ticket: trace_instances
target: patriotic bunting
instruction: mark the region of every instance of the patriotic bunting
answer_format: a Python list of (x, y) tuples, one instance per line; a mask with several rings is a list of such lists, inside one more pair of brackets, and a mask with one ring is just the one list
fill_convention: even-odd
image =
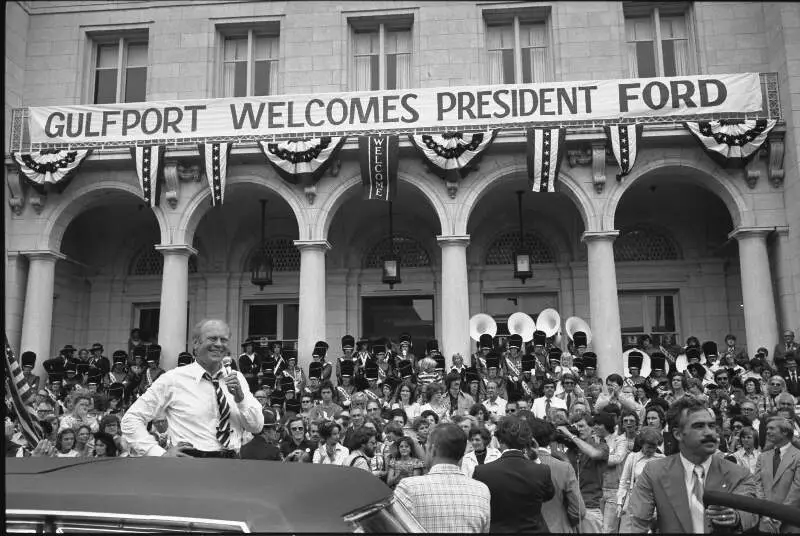
[(620, 173), (616, 176), (618, 181), (630, 172), (635, 162), (637, 156), (643, 128), (642, 124), (628, 124), (622, 125), (618, 124), (605, 127), (607, 139), (616, 160), (620, 168)]
[(5, 336), (5, 367), (6, 393), (10, 398), (13, 410), (16, 416), (20, 431), (27, 442), (30, 449), (34, 449), (43, 437), (43, 433), (34, 409), (32, 406), (35, 393), (34, 393), (24, 376), (19, 363)]
[(481, 133), (461, 133), (426, 135), (409, 135), (410, 139), (415, 148), (419, 151), (438, 175), (449, 182), (456, 182), (467, 175), (493, 141), (497, 133), (497, 129)]
[(397, 135), (380, 135), (376, 136), (359, 136), (359, 156), (363, 189), (365, 199), (391, 201), (396, 194), (399, 150), (399, 140)]
[(159, 175), (162, 165), (162, 158), (165, 146), (151, 145), (153, 146), (137, 146), (129, 148), (134, 159), (136, 171), (145, 201), (149, 206), (154, 207), (159, 205), (160, 199), (160, 184), (158, 180)]
[(46, 185), (52, 185), (60, 194), (75, 175), (79, 167), (86, 157), (90, 154), (91, 150), (78, 150), (70, 151), (65, 149), (55, 150), (50, 149), (29, 153), (14, 153), (13, 157), (19, 167), (20, 175), (38, 192), (43, 195)]
[(555, 192), (555, 185), (560, 166), (566, 129), (558, 127), (552, 128), (533, 128), (527, 130), (527, 162), (529, 181), (534, 192)]
[(743, 167), (749, 159), (765, 142), (769, 133), (775, 126), (777, 120), (758, 119), (754, 120), (686, 122), (685, 125), (700, 143), (710, 157), (723, 167)]
[(227, 162), (232, 147), (232, 143), (228, 142), (226, 143), (200, 143), (198, 146), (211, 193), (211, 206), (223, 205), (226, 183)]
[(300, 184), (304, 186), (312, 186), (317, 182), (338, 153), (347, 137), (322, 137), (297, 140), (292, 140), (276, 143), (260, 142), (261, 148), (268, 161), (282, 178), (292, 184)]

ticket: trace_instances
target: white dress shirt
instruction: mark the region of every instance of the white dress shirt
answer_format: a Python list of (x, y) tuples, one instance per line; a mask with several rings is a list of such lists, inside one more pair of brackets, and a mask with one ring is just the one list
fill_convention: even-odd
[(756, 475), (755, 471), (759, 456), (761, 454), (760, 450), (756, 446), (749, 455), (745, 450), (746, 449), (741, 448), (734, 452), (734, 456), (739, 464), (749, 469), (752, 475)]
[(507, 401), (499, 396), (493, 401), (486, 399), (483, 403), (484, 407), (492, 414), (497, 417), (501, 417), (506, 415), (506, 409)]
[[(692, 519), (693, 533), (705, 533), (705, 519), (703, 513), (705, 509), (704, 504), (699, 504), (693, 493), (693, 484), (695, 464), (684, 457), (682, 453), (679, 456), (685, 472), (685, 480), (686, 492), (690, 509), (690, 514)], [(713, 456), (709, 456), (701, 465), (703, 469), (703, 479), (702, 484), (704, 490)]]
[[(147, 430), (147, 424), (159, 416), (166, 418), (168, 426), (167, 432), (173, 445), (186, 441), (196, 449), (204, 451), (217, 451), (223, 448), (216, 436), (219, 414), (213, 383), (202, 378), (205, 370), (197, 361), (188, 365), (167, 371), (138, 398), (121, 419), (121, 429), (123, 436), (133, 450), (143, 455), (161, 456), (165, 451)], [(220, 377), (219, 383), (227, 399), (230, 410), (230, 421), (231, 432), (228, 447), (237, 451), (242, 446), (242, 435), (245, 430), (257, 435), (262, 431), (264, 420), (261, 405), (253, 396), (243, 375), (236, 371), (231, 371), (236, 375), (245, 398), (237, 404)]]
[[(533, 401), (532, 410), (536, 418), (543, 419), (547, 419), (547, 414), (546, 410), (547, 406), (547, 397), (539, 397)], [(566, 401), (560, 398), (554, 396), (548, 400), (550, 400), (550, 408), (556, 408), (567, 409)]]

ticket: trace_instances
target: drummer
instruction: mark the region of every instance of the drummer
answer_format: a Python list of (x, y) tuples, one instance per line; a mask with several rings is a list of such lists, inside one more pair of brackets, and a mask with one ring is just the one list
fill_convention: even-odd
[(628, 370), (629, 374), (624, 381), (625, 385), (634, 386), (642, 383), (646, 383), (646, 378), (641, 375), (642, 367), (644, 360), (644, 354), (637, 350), (633, 350), (628, 353), (627, 358)]

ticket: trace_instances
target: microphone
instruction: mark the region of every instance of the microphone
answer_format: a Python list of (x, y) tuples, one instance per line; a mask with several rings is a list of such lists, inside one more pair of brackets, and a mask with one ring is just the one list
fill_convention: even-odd
[(230, 356), (225, 356), (222, 361), (222, 364), (225, 370), (226, 376), (230, 375), (232, 371), (231, 369), (232, 359)]

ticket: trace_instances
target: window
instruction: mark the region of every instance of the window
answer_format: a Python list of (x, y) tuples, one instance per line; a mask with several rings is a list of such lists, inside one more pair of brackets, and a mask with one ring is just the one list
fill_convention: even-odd
[(352, 33), (352, 49), (351, 86), (354, 91), (364, 91), (402, 89), (411, 87), (412, 37), (411, 27), (414, 19), (409, 15), (385, 20), (364, 17), (350, 18)]
[(142, 102), (146, 100), (146, 94), (148, 46), (146, 37), (131, 36), (127, 37), (96, 39), (95, 44), (93, 102), (97, 104), (104, 104), (124, 102)]
[(151, 302), (147, 303), (137, 303), (133, 304), (134, 310), (133, 318), (139, 322), (131, 328), (140, 329), (140, 336), (142, 340), (155, 343), (158, 339), (160, 315), (160, 302)]
[(268, 24), (264, 28), (256, 29), (230, 30), (224, 35), (223, 50), (222, 97), (262, 96), (278, 94), (279, 40), (279, 27), (275, 24)]
[(619, 295), (621, 330), (624, 342), (626, 336), (648, 334), (654, 337), (654, 342), (659, 342), (663, 335), (671, 335), (675, 341), (680, 339), (677, 329), (678, 323), (678, 312), (677, 293), (669, 291), (643, 292), (637, 292), (621, 291)]
[(410, 268), (429, 267), (431, 265), (429, 256), (427, 252), (418, 241), (410, 237), (405, 236), (395, 235), (393, 242), (387, 237), (381, 240), (371, 248), (364, 258), (363, 264), (364, 268), (383, 268), (383, 258), (394, 251), (400, 258), (400, 263), (401, 267)]
[(548, 40), (547, 26), (541, 15), (529, 14), (486, 13), (486, 37), (488, 56), (489, 84), (511, 84), (544, 82), (550, 79), (549, 71)]
[[(284, 237), (272, 237), (265, 240), (266, 249), (272, 259), (273, 265), (273, 270), (277, 272), (298, 272), (300, 269), (300, 252), (294, 244), (292, 239)], [(260, 253), (262, 249), (262, 245), (258, 244), (251, 250), (242, 271), (249, 271), (254, 256)]]
[(676, 260), (680, 258), (677, 246), (672, 239), (666, 234), (648, 226), (639, 226), (623, 231), (614, 243), (614, 254), (616, 262), (629, 261), (653, 261)]
[[(152, 245), (143, 247), (140, 251), (134, 258), (129, 271), (129, 275), (162, 275), (164, 263), (163, 255)], [(193, 255), (189, 257), (188, 266), (188, 273), (192, 274), (197, 272), (197, 257)]]
[[(485, 261), (486, 265), (510, 265), (514, 264), (514, 255), (516, 251), (520, 249), (520, 235), (519, 231), (508, 231), (497, 236), (488, 249), (486, 255)], [(543, 264), (556, 262), (556, 254), (550, 245), (536, 233), (526, 232), (524, 245), (526, 250), (531, 254), (534, 264)]]
[(248, 331), (244, 336), (257, 338), (266, 337), (270, 340), (283, 340), (283, 348), (288, 349), (295, 348), (298, 339), (299, 305), (295, 303), (276, 303), (252, 302), (245, 305), (247, 309)]
[(658, 7), (642, 9), (643, 6), (633, 6), (625, 9), (625, 28), (628, 53), (629, 73), (630, 77), (644, 77), (673, 76), (691, 74), (694, 70), (692, 58), (688, 13), (684, 2)]
[(372, 339), (387, 337), (394, 339), (401, 333), (406, 332), (410, 334), (417, 348), (424, 347), (425, 341), (435, 338), (434, 307), (432, 296), (394, 296), (392, 297), (381, 297), (363, 298), (362, 317), (362, 336)]

